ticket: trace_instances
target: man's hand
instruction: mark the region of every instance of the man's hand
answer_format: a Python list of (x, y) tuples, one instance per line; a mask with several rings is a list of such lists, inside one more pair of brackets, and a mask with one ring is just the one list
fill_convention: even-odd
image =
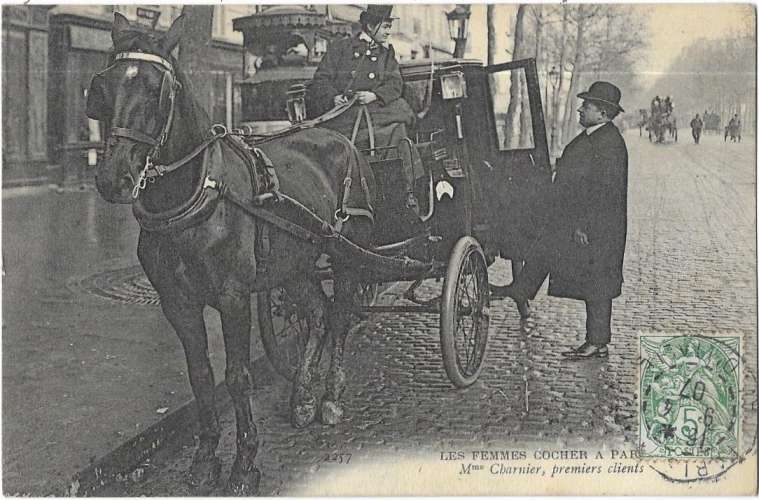
[(582, 246), (586, 246), (589, 242), (588, 235), (584, 232), (577, 228), (574, 232), (573, 237), (573, 241), (578, 244)]
[(377, 100), (377, 95), (370, 91), (359, 91), (355, 93), (355, 94), (359, 103), (364, 105), (369, 104)]
[(334, 101), (335, 106), (340, 106), (348, 103), (348, 99), (345, 95), (341, 94), (336, 96), (335, 96), (333, 101)]

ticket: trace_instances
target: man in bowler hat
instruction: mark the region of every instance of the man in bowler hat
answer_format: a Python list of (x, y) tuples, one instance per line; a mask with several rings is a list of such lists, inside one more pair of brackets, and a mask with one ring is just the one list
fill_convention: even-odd
[(552, 216), (522, 271), (509, 286), (493, 288), (494, 295), (512, 297), (517, 303), (533, 298), (549, 274), (549, 295), (585, 301), (586, 307), (586, 335), (584, 344), (562, 353), (567, 359), (583, 359), (608, 356), (607, 344), (611, 341), (612, 300), (621, 294), (623, 263), (626, 241), (627, 209), (628, 157), (625, 141), (611, 120), (624, 110), (620, 105), (621, 91), (611, 83), (598, 81), (592, 84), (589, 90), (577, 95), (583, 102), (579, 109), (579, 122), (585, 129), (567, 145), (557, 162), (556, 175), (553, 183)]

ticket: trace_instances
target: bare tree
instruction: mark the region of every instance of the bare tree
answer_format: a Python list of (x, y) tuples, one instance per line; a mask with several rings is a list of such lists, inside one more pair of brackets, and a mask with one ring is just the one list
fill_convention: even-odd
[(488, 2), (486, 11), (487, 25), (487, 65), (493, 65), (495, 61), (496, 45), (495, 13), (495, 4)]
[(208, 49), (211, 45), (214, 5), (185, 5), (182, 9), (182, 13), (185, 17), (185, 32), (179, 46), (179, 65), (187, 75), (193, 87), (193, 93), (201, 105), (210, 115), (212, 111), (212, 76), (209, 70), (209, 60)]
[(553, 93), (553, 97), (551, 119), (551, 134), (558, 133), (558, 137), (552, 137), (552, 141), (551, 148), (555, 147), (555, 141), (561, 144), (562, 132), (562, 127), (558, 127), (559, 114), (560, 108), (560, 98), (563, 86), (566, 63), (566, 44), (569, 16), (568, 6), (564, 2), (561, 6), (562, 14), (560, 48), (558, 71), (558, 81)]
[(575, 95), (577, 94), (579, 88), (585, 62), (585, 35), (588, 24), (595, 14), (595, 7), (584, 4), (578, 4), (574, 18), (576, 29), (574, 44), (575, 49), (572, 65), (572, 69), (568, 93), (564, 108), (564, 114), (563, 137), (568, 138), (574, 136), (576, 116), (573, 109), (576, 103)]
[[(522, 144), (526, 132), (524, 123), (529, 120), (529, 114), (523, 113), (529, 103), (525, 103), (524, 95), (526, 94), (526, 82), (522, 73), (518, 70), (512, 72), (511, 77), (509, 104), (506, 115), (506, 148), (517, 147)], [(528, 49), (525, 38), (525, 25), (524, 20), (527, 6), (520, 3), (517, 12), (514, 35), (513, 59), (518, 60), (529, 57)]]

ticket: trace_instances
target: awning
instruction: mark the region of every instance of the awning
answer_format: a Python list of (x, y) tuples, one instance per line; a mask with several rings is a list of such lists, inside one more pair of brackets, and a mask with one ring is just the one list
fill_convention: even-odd
[(281, 27), (291, 28), (292, 29), (310, 27), (321, 27), (326, 26), (327, 20), (324, 14), (316, 12), (297, 6), (291, 6), (287, 5), (268, 8), (262, 12), (248, 16), (234, 19), (233, 22), (233, 28), (237, 31), (244, 31), (258, 28)]

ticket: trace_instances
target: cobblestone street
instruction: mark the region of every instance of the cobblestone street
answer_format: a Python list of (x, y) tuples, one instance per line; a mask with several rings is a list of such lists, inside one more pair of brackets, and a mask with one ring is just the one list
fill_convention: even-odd
[[(743, 445), (748, 448), (756, 434), (756, 262), (755, 151), (753, 143), (725, 144), (719, 137), (706, 136), (698, 147), (687, 140), (674, 145), (652, 145), (634, 131), (626, 136), (630, 154), (629, 223), (623, 295), (614, 301), (613, 334), (609, 359), (574, 362), (563, 361), (560, 352), (583, 341), (585, 312), (581, 302), (548, 298), (543, 290), (533, 304), (537, 325), (528, 335), (520, 332), (517, 312), (510, 301), (493, 304), (488, 355), (479, 381), (465, 390), (453, 389), (443, 370), (439, 344), (437, 316), (405, 314), (374, 316), (357, 327), (349, 339), (346, 359), (349, 384), (344, 397), (347, 420), (333, 428), (316, 423), (305, 430), (293, 430), (288, 423), (288, 384), (279, 377), (273, 385), (258, 387), (254, 400), (261, 445), (257, 461), (263, 473), (260, 495), (290, 495), (340, 465), (324, 461), (330, 453), (351, 453), (353, 465), (369, 464), (379, 456), (484, 446), (512, 447), (519, 445), (557, 449), (572, 447), (635, 448), (637, 437), (637, 380), (638, 338), (641, 333), (680, 334), (737, 334), (743, 337), (743, 355), (753, 369), (743, 369)], [(185, 478), (194, 450), (190, 444), (177, 453), (160, 453), (145, 467), (139, 481), (123, 483), (108, 493), (157, 496), (192, 495)], [(234, 456), (234, 412), (228, 408), (223, 414), (224, 432), (219, 452), (227, 474)], [(499, 262), (491, 268), (491, 282), (504, 283), (510, 280), (505, 263)], [(387, 301), (403, 291), (392, 287), (383, 297)], [(440, 285), (433, 282), (425, 285), (433, 293)]]

